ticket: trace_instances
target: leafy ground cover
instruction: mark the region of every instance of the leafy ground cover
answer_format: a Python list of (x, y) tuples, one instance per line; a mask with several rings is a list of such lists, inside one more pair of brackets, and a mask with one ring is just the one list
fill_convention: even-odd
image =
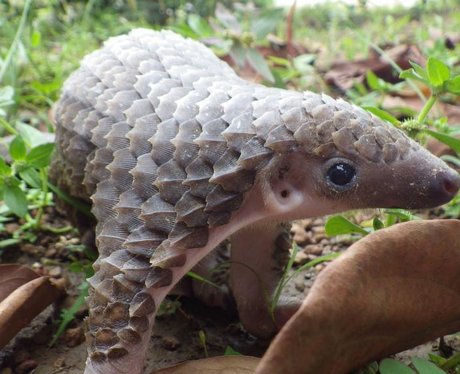
[[(108, 37), (126, 32), (134, 27), (167, 28), (204, 42), (246, 78), (289, 89), (321, 91), (334, 96), (343, 96), (408, 132), (454, 165), (460, 168), (459, 111), (460, 78), (459, 73), (460, 18), (457, 1), (423, 2), (412, 8), (369, 8), (363, 1), (359, 7), (333, 2), (313, 7), (283, 9), (273, 8), (269, 1), (234, 3), (230, 1), (121, 1), (113, 5), (109, 2), (25, 1), (0, 3), (0, 123), (2, 130), (0, 169), (0, 262), (20, 262), (31, 265), (37, 272), (67, 281), (68, 294), (55, 314), (48, 310), (48, 341), (34, 343), (36, 347), (13, 344), (0, 355), (3, 366), (25, 373), (35, 364), (48, 373), (49, 366), (40, 367), (39, 351), (50, 342), (61, 344), (54, 359), (65, 357), (61, 346), (75, 346), (82, 342), (81, 320), (86, 312), (83, 301), (87, 287), (84, 278), (90, 274), (95, 254), (81, 244), (77, 232), (55, 211), (53, 196), (67, 198), (48, 181), (47, 173), (53, 148), (52, 139), (46, 134), (53, 132), (50, 112), (63, 82), (85, 54), (95, 49)], [(324, 228), (322, 220), (307, 220), (294, 225), (294, 255), (278, 292), (306, 292), (319, 271), (357, 236), (421, 216), (460, 217), (460, 201), (459, 196), (445, 207), (432, 212), (411, 213), (399, 210), (354, 213), (330, 218)], [(222, 353), (227, 345), (246, 353), (261, 353), (265, 343), (255, 342), (236, 326), (231, 328), (230, 340), (220, 339), (223, 331), (236, 323), (234, 318), (220, 320), (216, 327), (203, 307), (189, 306), (189, 301), (173, 300), (166, 309), (164, 319), (167, 326), (179, 325), (183, 328), (157, 338), (159, 347), (170, 354), (164, 365), (175, 360)], [(412, 368), (389, 360), (367, 367), (364, 372), (398, 373), (397, 366), (421, 373), (437, 373), (412, 360)], [(447, 346), (442, 340), (437, 351), (428, 350), (431, 361), (442, 367), (458, 345), (458, 339), (450, 339)], [(191, 349), (187, 351), (182, 340), (189, 328), (197, 335), (188, 344)], [(460, 372), (455, 359), (444, 370)], [(187, 316), (184, 321), (180, 322), (180, 314)], [(202, 320), (192, 327), (190, 322)]]

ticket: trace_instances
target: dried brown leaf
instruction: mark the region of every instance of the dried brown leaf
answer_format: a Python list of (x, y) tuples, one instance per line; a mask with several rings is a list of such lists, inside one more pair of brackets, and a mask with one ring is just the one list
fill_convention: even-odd
[(58, 298), (62, 290), (52, 284), (48, 277), (39, 277), (28, 282), (22, 285), (14, 291), (0, 303), (0, 349), (6, 345), (11, 339), (37, 315), (50, 304)]
[(248, 374), (253, 373), (260, 359), (258, 358), (247, 356), (219, 356), (193, 361), (188, 361), (172, 367), (153, 372), (152, 374), (187, 374), (191, 373), (202, 374)]
[(30, 269), (24, 266), (16, 264), (0, 264), (0, 301), (4, 300), (9, 294), (22, 285), (28, 282), (33, 279), (38, 278), (36, 277), (40, 276)]
[(460, 330), (460, 220), (410, 221), (369, 235), (353, 245), (338, 259), (321, 272), (300, 309), (284, 327), (272, 343), (257, 369), (258, 374), (278, 373), (289, 374), (309, 373), (338, 374), (345, 373), (368, 362), (414, 346), (439, 336)]
[[(331, 85), (345, 91), (351, 88), (357, 82), (364, 82), (367, 71), (372, 71), (380, 78), (388, 82), (395, 83), (400, 80), (390, 64), (385, 57), (378, 55), (374, 53), (367, 59), (352, 61), (339, 62), (334, 64), (325, 75), (326, 82)], [(409, 61), (415, 62), (423, 65), (425, 60), (416, 46), (403, 44), (389, 48), (384, 48), (386, 55), (402, 69), (407, 69), (411, 67)]]

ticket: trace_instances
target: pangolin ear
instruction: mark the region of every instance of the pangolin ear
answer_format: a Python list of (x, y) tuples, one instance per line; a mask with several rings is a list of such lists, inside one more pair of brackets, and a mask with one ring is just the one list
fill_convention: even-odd
[(264, 194), (265, 206), (270, 215), (275, 215), (275, 216), (288, 214), (296, 211), (306, 203), (306, 191), (300, 189), (288, 180), (282, 179), (275, 179), (270, 182), (267, 187)]

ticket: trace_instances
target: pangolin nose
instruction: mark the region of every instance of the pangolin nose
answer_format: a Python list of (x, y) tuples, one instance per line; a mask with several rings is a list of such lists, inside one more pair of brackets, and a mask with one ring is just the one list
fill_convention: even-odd
[(439, 193), (443, 195), (450, 200), (454, 197), (460, 188), (460, 176), (457, 172), (453, 171), (443, 172), (439, 173), (436, 178), (437, 182), (437, 186), (439, 190)]

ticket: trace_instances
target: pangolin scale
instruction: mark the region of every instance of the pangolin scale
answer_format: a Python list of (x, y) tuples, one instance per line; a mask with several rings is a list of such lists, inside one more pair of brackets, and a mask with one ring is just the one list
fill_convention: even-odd
[[(296, 218), (367, 206), (431, 206), (447, 201), (458, 188), (458, 176), (400, 131), (363, 110), (344, 101), (308, 92), (296, 92), (262, 86), (240, 79), (230, 67), (201, 44), (170, 32), (136, 29), (125, 35), (109, 39), (101, 49), (86, 56), (78, 69), (65, 83), (61, 97), (54, 110), (57, 138), (57, 150), (51, 173), (55, 183), (73, 196), (92, 202), (94, 215), (97, 221), (96, 236), (99, 258), (94, 265), (95, 275), (90, 279), (89, 316), (87, 323), (88, 361), (85, 373), (137, 373), (142, 371), (144, 355), (158, 305), (175, 283), (215, 246), (245, 225), (271, 217), (284, 221)], [(337, 157), (352, 160), (354, 167), (364, 175), (352, 190), (346, 191), (316, 182), (306, 187), (296, 179), (303, 175), (308, 179), (318, 178), (317, 166)], [(288, 203), (272, 206), (267, 196), (273, 183), (281, 183), (281, 197), (296, 196), (296, 188), (302, 191), (305, 208)], [(410, 187), (387, 176), (392, 172), (414, 178), (416, 186)], [(323, 203), (309, 206), (303, 195), (317, 195)], [(374, 194), (386, 184), (389, 198)], [(305, 159), (305, 171), (297, 160), (298, 154)], [(416, 164), (419, 169), (414, 172), (403, 169)], [(383, 179), (381, 186), (374, 180), (380, 172)], [(367, 172), (372, 180), (366, 184)]]

